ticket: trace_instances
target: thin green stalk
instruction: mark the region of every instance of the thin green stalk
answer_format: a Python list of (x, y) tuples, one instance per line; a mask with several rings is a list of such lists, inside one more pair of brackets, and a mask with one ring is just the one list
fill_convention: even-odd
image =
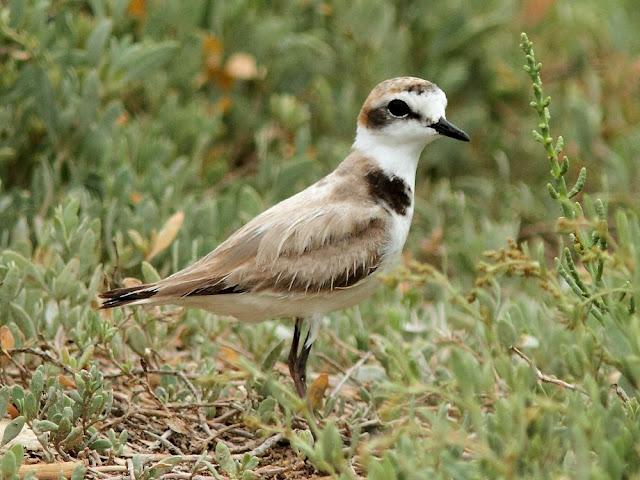
[(534, 138), (543, 145), (548, 160), (551, 168), (550, 173), (554, 182), (547, 185), (550, 195), (560, 203), (564, 216), (572, 219), (576, 217), (575, 207), (570, 199), (582, 191), (586, 180), (586, 169), (582, 169), (574, 186), (569, 191), (565, 177), (569, 167), (569, 161), (567, 156), (563, 155), (561, 160), (559, 156), (565, 147), (563, 137), (559, 136), (555, 141), (551, 134), (550, 125), (551, 117), (549, 107), (551, 99), (544, 96), (542, 81), (540, 75), (542, 64), (536, 61), (532, 43), (524, 32), (521, 38), (521, 47), (526, 56), (527, 64), (523, 67), (532, 80), (534, 99), (530, 104), (537, 112), (539, 119), (538, 129), (533, 131)]
[[(581, 203), (570, 200), (583, 190), (586, 182), (587, 172), (586, 168), (582, 167), (573, 186), (569, 189), (567, 185), (566, 175), (569, 167), (569, 160), (564, 154), (560, 159), (564, 146), (564, 141), (561, 135), (556, 139), (551, 135), (550, 122), (551, 117), (549, 109), (550, 97), (545, 97), (540, 73), (542, 64), (536, 61), (532, 43), (525, 33), (521, 34), (521, 47), (526, 57), (524, 69), (531, 77), (534, 99), (530, 104), (537, 112), (539, 121), (537, 129), (533, 131), (533, 138), (543, 145), (550, 168), (552, 182), (546, 185), (551, 197), (559, 203), (564, 217), (572, 220), (584, 216)], [(588, 286), (580, 276), (576, 268), (571, 250), (567, 247), (556, 261), (558, 274), (564, 279), (575, 294), (582, 298), (594, 298), (589, 311), (600, 321), (608, 303), (606, 295), (594, 294), (594, 288), (604, 288), (603, 276), (604, 268), (604, 257), (598, 253), (596, 260), (587, 257), (589, 250), (596, 249), (603, 253), (607, 247), (607, 222), (604, 204), (598, 199), (595, 203), (598, 219), (597, 224), (587, 237), (577, 225), (570, 236), (575, 254), (587, 268), (592, 281)], [(595, 299), (601, 296), (601, 300)]]

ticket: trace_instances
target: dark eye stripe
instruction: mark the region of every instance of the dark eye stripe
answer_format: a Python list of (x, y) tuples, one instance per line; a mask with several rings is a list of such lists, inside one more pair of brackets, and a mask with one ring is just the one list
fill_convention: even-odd
[(410, 119), (422, 121), (422, 117), (417, 113), (410, 110), (406, 116), (402, 117), (395, 117), (390, 114), (387, 108), (387, 104), (369, 110), (366, 113), (366, 126), (371, 129), (380, 129), (394, 122), (399, 122), (406, 121)]

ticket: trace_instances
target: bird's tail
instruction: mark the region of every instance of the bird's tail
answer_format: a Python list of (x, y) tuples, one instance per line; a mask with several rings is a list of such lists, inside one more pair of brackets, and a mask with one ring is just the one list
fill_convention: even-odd
[(158, 293), (158, 287), (154, 284), (144, 284), (135, 287), (121, 288), (115, 289), (99, 294), (99, 296), (102, 300), (100, 307), (102, 309), (107, 309), (130, 304), (138, 304), (149, 303), (149, 299)]

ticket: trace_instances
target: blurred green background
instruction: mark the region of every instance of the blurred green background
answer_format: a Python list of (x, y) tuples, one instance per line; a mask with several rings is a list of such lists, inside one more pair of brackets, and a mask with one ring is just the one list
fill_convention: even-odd
[[(562, 478), (637, 478), (637, 410), (607, 407), (609, 379), (619, 377), (633, 398), (640, 374), (639, 325), (634, 310), (615, 327), (591, 324), (564, 284), (553, 295), (525, 282), (500, 280), (472, 307), (460, 308), (461, 299), (475, 285), (483, 251), (506, 247), (508, 238), (526, 242), (544, 272), (555, 278), (552, 260), (565, 240), (553, 227), (559, 212), (546, 190), (550, 166), (529, 133), (537, 123), (519, 41), (522, 30), (535, 42), (547, 94), (552, 96), (552, 128), (565, 137), (572, 179), (583, 165), (588, 167), (587, 193), (602, 198), (610, 211), (630, 215), (631, 231), (637, 231), (640, 140), (640, 15), (636, 0), (489, 0), (484, 2), (351, 0), (227, 1), (203, 0), (7, 0), (0, 5), (0, 226), (0, 323), (10, 328), (15, 345), (35, 345), (55, 341), (66, 348), (65, 362), (77, 370), (110, 358), (131, 366), (146, 349), (170, 353), (177, 324), (192, 357), (206, 372), (216, 371), (217, 336), (229, 336), (258, 360), (279, 342), (277, 321), (250, 328), (195, 311), (178, 313), (179, 322), (169, 323), (143, 311), (100, 316), (91, 305), (97, 292), (133, 277), (149, 281), (171, 273), (211, 250), (235, 229), (267, 207), (305, 187), (337, 165), (347, 153), (354, 136), (356, 115), (370, 88), (383, 79), (406, 74), (436, 82), (449, 96), (448, 118), (471, 135), (470, 145), (440, 140), (425, 150), (418, 172), (416, 211), (405, 258), (427, 262), (445, 275), (447, 285), (401, 279), (358, 310), (333, 315), (327, 320), (340, 339), (357, 351), (374, 351), (373, 385), (358, 398), (382, 424), (381, 431), (355, 446), (359, 472), (378, 478), (424, 478), (415, 472), (429, 471), (444, 478)], [(507, 346), (525, 338), (544, 370), (585, 385), (591, 397), (537, 385), (530, 370), (510, 357)], [(330, 335), (321, 335), (318, 348), (348, 368), (359, 357), (348, 349), (337, 355)], [(635, 263), (611, 256), (609, 266), (637, 290)], [(314, 468), (341, 473), (344, 465), (315, 461)], [(254, 378), (259, 399), (273, 394)], [(613, 449), (610, 427), (625, 438)], [(369, 461), (381, 457), (388, 470), (376, 470)], [(55, 366), (47, 365), (47, 373), (55, 384)], [(316, 358), (315, 371), (331, 368)], [(214, 399), (222, 387), (201, 393)], [(631, 241), (624, 252), (636, 252)]]

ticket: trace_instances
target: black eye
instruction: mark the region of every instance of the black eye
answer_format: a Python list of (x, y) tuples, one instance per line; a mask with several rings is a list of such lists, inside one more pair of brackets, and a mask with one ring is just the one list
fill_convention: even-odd
[(391, 115), (398, 118), (402, 118), (408, 116), (411, 110), (407, 104), (401, 100), (395, 99), (391, 100), (387, 106), (387, 109)]

